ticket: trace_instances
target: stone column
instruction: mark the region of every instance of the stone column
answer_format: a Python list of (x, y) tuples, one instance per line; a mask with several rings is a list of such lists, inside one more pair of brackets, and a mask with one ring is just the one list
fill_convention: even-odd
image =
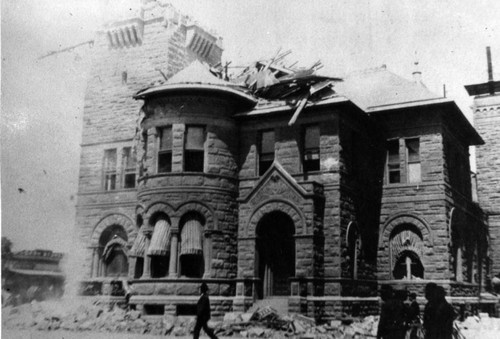
[(128, 279), (134, 279), (136, 263), (137, 261), (137, 257), (133, 256), (129, 256), (129, 262), (128, 275)]
[(210, 266), (211, 261), (211, 257), (212, 251), (211, 253), (212, 244), (212, 240), (211, 235), (208, 231), (206, 234), (205, 232), (205, 238), (203, 244), (203, 249), (204, 267), (204, 271), (203, 278), (209, 278), (211, 274), (211, 264)]
[(98, 247), (93, 247), (92, 250), (93, 251), (92, 255), (92, 259), (91, 276), (92, 278), (97, 277), (98, 277), (99, 273), (98, 271), (99, 267), (99, 262)]
[(171, 236), (170, 253), (169, 270), (168, 277), (178, 277), (178, 249), (179, 227), (179, 217), (171, 217)]
[(146, 243), (144, 256), (144, 260), (143, 273), (141, 277), (141, 279), (147, 279), (151, 278), (151, 257), (147, 254), (150, 244), (150, 236), (152, 232), (152, 230), (145, 230), (144, 233), (146, 236)]
[(456, 281), (459, 282), (463, 282), (463, 266), (462, 253), (462, 249), (460, 246), (457, 248), (456, 257)]
[(177, 266), (178, 246), (178, 231), (174, 232), (176, 233), (172, 233), (171, 245), (170, 250), (169, 275), (168, 273), (169, 277), (176, 277), (177, 275)]

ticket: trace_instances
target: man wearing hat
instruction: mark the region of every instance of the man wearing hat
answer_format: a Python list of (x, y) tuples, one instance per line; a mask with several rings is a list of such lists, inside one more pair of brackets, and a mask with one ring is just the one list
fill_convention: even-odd
[(210, 303), (208, 295), (208, 288), (207, 283), (203, 282), (200, 287), (200, 291), (201, 295), (198, 301), (197, 306), (197, 316), (196, 323), (194, 329), (193, 338), (198, 339), (200, 332), (201, 328), (203, 328), (205, 332), (212, 339), (218, 339), (213, 330), (209, 328), (207, 323), (210, 318)]

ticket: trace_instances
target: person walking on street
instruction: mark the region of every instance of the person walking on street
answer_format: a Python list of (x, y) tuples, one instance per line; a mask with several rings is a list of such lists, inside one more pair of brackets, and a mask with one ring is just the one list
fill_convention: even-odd
[(200, 291), (201, 295), (198, 301), (197, 306), (197, 314), (196, 323), (194, 328), (193, 339), (198, 339), (202, 327), (208, 336), (212, 339), (219, 339), (214, 333), (213, 329), (208, 326), (208, 321), (210, 318), (210, 303), (208, 295), (208, 288), (207, 283), (203, 282), (200, 287)]
[(416, 302), (416, 297), (417, 297), (416, 293), (410, 293), (409, 296), (410, 305), (409, 305), (407, 313), (407, 325), (409, 329), (410, 333), (410, 339), (415, 339), (419, 338), (417, 333), (420, 325), (420, 310), (417, 300)]
[(390, 286), (388, 286), (381, 291), (382, 304), (380, 317), (377, 334), (377, 339), (404, 339), (406, 331), (405, 328), (405, 307), (403, 301), (401, 300), (400, 293), (395, 294)]
[(437, 327), (436, 325), (435, 338), (438, 339), (452, 339), (453, 333), (453, 324), (455, 317), (455, 312), (452, 306), (447, 302), (445, 298), (446, 292), (442, 286), (438, 286), (435, 291), (436, 305), (435, 313), (436, 321)]
[(431, 339), (435, 338), (436, 324), (435, 314), (436, 312), (436, 302), (435, 297), (437, 285), (434, 283), (428, 283), (425, 288), (425, 298), (427, 299), (427, 303), (424, 310), (423, 325), (425, 333), (425, 339)]

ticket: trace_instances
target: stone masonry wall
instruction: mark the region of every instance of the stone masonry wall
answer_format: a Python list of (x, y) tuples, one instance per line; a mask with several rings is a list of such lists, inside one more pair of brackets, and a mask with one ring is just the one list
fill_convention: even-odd
[(375, 279), (376, 261), (376, 252), (378, 240), (378, 227), (381, 193), (381, 181), (383, 174), (384, 153), (380, 145), (383, 141), (374, 133), (373, 122), (363, 115), (357, 117), (356, 112), (350, 112), (341, 116), (340, 131), (340, 142), (341, 148), (340, 157), (341, 175), (340, 198), (340, 237), (341, 241), (340, 254), (342, 258), (341, 269), (343, 278), (352, 279), (354, 275), (354, 262), (347, 243), (347, 231), (350, 226), (353, 230), (349, 229), (350, 237), (357, 233), (361, 243), (357, 258), (356, 279)]
[(498, 94), (494, 96), (482, 97), (476, 97), (474, 101), (474, 123), (477, 130), (485, 142), (485, 145), (476, 146), (477, 186), (479, 203), (488, 216), (488, 220), (490, 235), (490, 244), (492, 265), (491, 268), (491, 275), (493, 276), (500, 273), (500, 169), (500, 157), (499, 153), (500, 143), (500, 97)]
[[(397, 225), (399, 215), (401, 224), (406, 223), (412, 224), (418, 228), (423, 237), (423, 255), (421, 259), (424, 269), (424, 279), (450, 279), (448, 246), (449, 240), (447, 220), (447, 207), (445, 197), (443, 169), (444, 165), (443, 152), (443, 138), (438, 117), (435, 113), (422, 111), (410, 111), (405, 114), (401, 113), (390, 117), (386, 116), (383, 122), (387, 127), (388, 131), (387, 139), (399, 138), (400, 150), (400, 157), (401, 183), (384, 184), (380, 219), (380, 231), (378, 261), (378, 278), (383, 280), (392, 279), (392, 267), (390, 267), (389, 248), (390, 232), (386, 232), (385, 227)], [(419, 137), (420, 144), (421, 182), (415, 183), (407, 183), (406, 162), (405, 138), (414, 138)], [(418, 119), (412, 120), (418, 114)]]
[[(143, 10), (136, 13), (138, 17), (119, 23), (113, 23), (103, 28), (95, 38), (91, 69), (87, 86), (84, 102), (83, 125), (76, 223), (81, 243), (84, 247), (88, 247), (94, 229), (99, 221), (109, 214), (122, 213), (132, 220), (135, 220), (136, 191), (132, 189), (122, 190), (120, 168), (116, 171), (119, 177), (116, 190), (104, 192), (102, 175), (104, 149), (117, 148), (117, 163), (119, 168), (121, 163), (120, 150), (124, 147), (132, 147), (142, 102), (132, 99), (139, 90), (154, 84), (165, 82), (162, 71), (168, 78), (183, 68), (196, 58), (205, 59), (195, 52), (186, 49), (186, 19), (181, 15), (173, 13), (170, 7), (151, 1)], [(138, 31), (138, 40), (133, 43), (112, 38), (114, 30), (135, 25)], [(92, 250), (88, 248), (83, 271), (90, 273)], [(213, 48), (215, 55), (209, 54), (207, 62), (220, 55), (220, 47)], [(130, 245), (133, 239), (129, 238)]]

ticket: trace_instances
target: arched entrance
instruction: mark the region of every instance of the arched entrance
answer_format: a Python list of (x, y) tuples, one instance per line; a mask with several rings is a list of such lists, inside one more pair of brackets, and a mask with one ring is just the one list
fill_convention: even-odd
[(274, 296), (286, 296), (290, 295), (290, 285), (289, 278), (295, 277), (295, 250), (294, 227), (293, 220), (286, 214), (282, 212), (277, 211), (266, 214), (259, 222), (256, 231), (257, 238), (256, 243), (256, 267), (258, 276), (261, 280), (258, 291), (258, 298), (264, 298)]

